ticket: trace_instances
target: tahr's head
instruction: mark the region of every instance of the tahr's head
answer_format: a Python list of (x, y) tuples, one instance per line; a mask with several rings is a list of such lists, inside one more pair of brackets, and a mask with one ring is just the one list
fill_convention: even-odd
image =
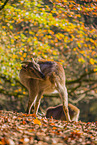
[(34, 59), (31, 60), (33, 61), (26, 61), (22, 62), (22, 69), (26, 69), (24, 70), (29, 72), (30, 75), (32, 72), (32, 76), (35, 76), (35, 79), (45, 79), (45, 76), (42, 72), (40, 68), (40, 65), (34, 61)]

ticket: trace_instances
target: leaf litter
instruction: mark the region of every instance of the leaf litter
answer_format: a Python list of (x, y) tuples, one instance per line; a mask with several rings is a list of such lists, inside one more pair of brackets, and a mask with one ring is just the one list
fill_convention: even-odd
[(87, 123), (79, 121), (77, 122), (72, 122), (68, 123), (67, 121), (55, 120), (52, 118), (48, 119), (45, 117), (37, 116), (37, 118), (35, 114), (28, 114), (20, 113), (9, 111), (2, 111), (1, 109), (0, 114), (0, 145), (23, 145), (21, 144), (28, 145), (52, 145), (50, 144), (59, 145), (67, 145), (65, 144), (74, 145), (96, 145), (97, 143), (97, 122), (89, 122)]

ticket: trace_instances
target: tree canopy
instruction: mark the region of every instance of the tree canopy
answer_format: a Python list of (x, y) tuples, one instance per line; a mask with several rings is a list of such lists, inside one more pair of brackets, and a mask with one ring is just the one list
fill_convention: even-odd
[(67, 85), (69, 96), (69, 101), (73, 103), (77, 103), (83, 99), (87, 101), (97, 98), (97, 20), (97, 5), (96, 0), (51, 0), (27, 0), (23, 1), (19, 0), (14, 1), (12, 0), (8, 1), (2, 0), (0, 3), (0, 48), (0, 90), (1, 94), (18, 97), (23, 97), (21, 96), (27, 95), (27, 90), (20, 84), (18, 76), (19, 71), (21, 67), (21, 62), (25, 60), (31, 60), (32, 57), (36, 59), (40, 59), (55, 60), (60, 62), (63, 66), (65, 70), (66, 74)]

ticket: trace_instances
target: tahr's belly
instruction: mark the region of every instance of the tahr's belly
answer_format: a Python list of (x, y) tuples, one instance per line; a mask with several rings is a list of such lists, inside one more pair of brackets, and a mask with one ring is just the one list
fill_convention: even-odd
[(56, 89), (48, 88), (44, 90), (44, 94), (47, 95), (45, 94), (49, 95), (47, 94), (52, 94), (56, 91), (58, 91)]
[(44, 81), (40, 81), (39, 86), (40, 90), (43, 90), (44, 94), (52, 94), (56, 89), (55, 84), (54, 83), (50, 83), (52, 82), (48, 79)]

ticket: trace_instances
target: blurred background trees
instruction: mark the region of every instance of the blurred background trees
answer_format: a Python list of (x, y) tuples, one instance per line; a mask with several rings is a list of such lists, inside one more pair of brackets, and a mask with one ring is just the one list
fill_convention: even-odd
[[(80, 118), (83, 121), (93, 121), (97, 120), (97, 64), (97, 5), (96, 0), (45, 0), (27, 0), (23, 1), (19, 0), (13, 1), (15, 0), (2, 0), (0, 3), (0, 109), (12, 110), (17, 111), (24, 111), (27, 105), (28, 93), (26, 89), (20, 84), (18, 75), (21, 67), (21, 62), (25, 60), (31, 60), (32, 56), (37, 62), (37, 59), (43, 59), (59, 61), (63, 66), (65, 70), (69, 97), (69, 102), (75, 105), (81, 109), (81, 113)], [(51, 97), (45, 96), (42, 100), (40, 109), (45, 111), (48, 106), (53, 106), (61, 103), (58, 96)]]

